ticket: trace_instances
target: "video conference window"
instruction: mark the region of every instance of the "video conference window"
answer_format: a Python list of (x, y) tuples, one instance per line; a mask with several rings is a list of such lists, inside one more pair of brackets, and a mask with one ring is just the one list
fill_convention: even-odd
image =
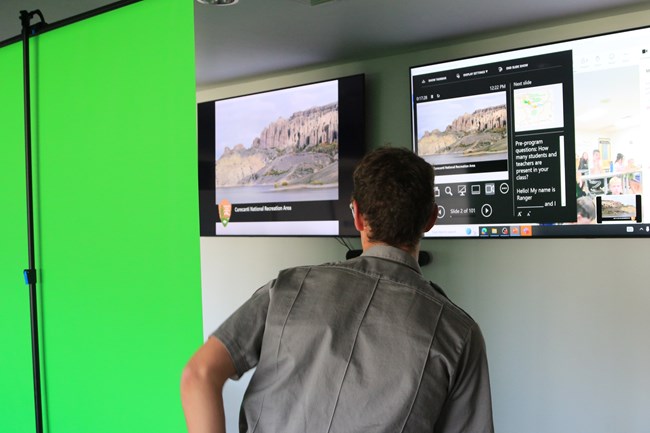
[[(650, 80), (649, 29), (645, 28), (565, 42), (411, 68), (413, 148), (436, 168), (436, 199), (439, 206), (439, 222), (426, 236), (479, 237), (549, 236), (622, 236), (650, 234), (650, 226), (642, 224), (643, 208), (648, 206), (648, 200), (643, 200), (643, 174), (650, 161), (647, 151), (650, 139), (641, 129), (650, 119)], [(610, 215), (616, 206), (623, 210), (620, 217)], [(612, 201), (614, 195), (628, 197)]]

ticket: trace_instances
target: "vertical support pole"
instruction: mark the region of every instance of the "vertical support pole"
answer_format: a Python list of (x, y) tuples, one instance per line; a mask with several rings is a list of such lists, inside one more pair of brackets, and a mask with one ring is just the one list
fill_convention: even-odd
[(32, 352), (35, 420), (36, 432), (43, 433), (41, 386), (40, 369), (39, 338), (36, 278), (34, 243), (33, 191), (32, 181), (31, 121), (29, 47), (30, 22), (34, 12), (20, 11), (20, 18), (22, 26), (23, 54), (24, 98), (26, 174), (26, 185), (28, 232), (28, 253), (29, 267), (24, 272), (25, 282), (29, 285)]

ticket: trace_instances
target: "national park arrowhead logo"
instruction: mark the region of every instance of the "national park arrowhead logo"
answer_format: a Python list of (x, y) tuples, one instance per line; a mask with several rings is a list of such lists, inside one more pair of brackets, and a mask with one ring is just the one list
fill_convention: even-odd
[(232, 205), (228, 200), (224, 199), (219, 203), (218, 207), (219, 215), (220, 220), (224, 227), (226, 227), (228, 223), (231, 216), (232, 210)]

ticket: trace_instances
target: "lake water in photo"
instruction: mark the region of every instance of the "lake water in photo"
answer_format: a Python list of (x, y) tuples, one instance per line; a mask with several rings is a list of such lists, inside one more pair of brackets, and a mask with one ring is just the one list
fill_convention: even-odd
[(330, 186), (306, 187), (274, 188), (274, 185), (262, 185), (215, 188), (216, 204), (225, 198), (233, 204), (296, 202), (309, 201), (321, 201), (338, 200), (338, 184), (334, 184)]

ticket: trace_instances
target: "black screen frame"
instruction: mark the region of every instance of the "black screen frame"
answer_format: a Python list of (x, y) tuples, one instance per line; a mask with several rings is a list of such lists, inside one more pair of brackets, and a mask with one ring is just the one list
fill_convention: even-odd
[[(642, 238), (650, 236), (650, 226), (641, 219), (642, 210), (638, 209), (636, 218), (625, 222), (609, 220), (604, 223), (601, 218), (602, 209), (598, 208), (601, 201), (594, 198), (595, 214), (594, 218), (595, 224), (568, 224), (576, 220), (553, 222), (540, 220), (530, 224), (524, 223), (520, 224), (515, 221), (493, 223), (489, 222), (472, 224), (459, 223), (454, 231), (453, 225), (448, 225), (449, 231), (436, 234), (431, 232), (424, 235), (427, 239), (470, 239), (483, 238), (516, 239), (539, 238)], [(423, 94), (416, 91), (418, 83), (425, 84), (421, 81), (416, 82), (416, 77), (422, 79), (425, 75), (414, 75), (414, 70), (430, 67), (440, 66), (439, 75), (450, 69), (462, 73), (463, 69), (476, 72), (477, 68), (487, 62), (490, 57), (502, 54), (511, 55), (512, 63), (516, 63), (522, 53), (539, 48), (544, 49), (609, 36), (631, 34), (638, 31), (648, 32), (650, 25), (631, 28), (556, 41), (491, 52), (486, 52), (475, 55), (418, 64), (409, 68), (410, 88), (411, 141), (414, 152), (418, 152), (418, 137), (416, 111), (415, 107), (417, 103), (431, 101), (440, 96), (433, 90), (427, 100), (415, 100)], [(569, 171), (574, 162), (569, 152), (563, 165)], [(568, 125), (568, 130), (572, 135), (574, 152), (576, 136), (575, 125)], [(567, 99), (574, 105), (573, 79), (570, 84), (572, 91)], [(640, 208), (641, 195), (631, 199)], [(475, 66), (468, 66), (461, 61), (475, 60)], [(439, 221), (435, 230), (440, 228), (440, 222), (446, 215), (439, 215)], [(567, 193), (570, 188), (571, 180), (567, 179), (566, 186)], [(522, 236), (519, 229), (525, 227), (527, 234)], [(576, 207), (571, 205), (569, 212), (576, 212)], [(511, 227), (517, 229), (517, 234), (513, 235)], [(509, 141), (507, 146), (510, 148), (514, 145)], [(474, 212), (481, 212), (480, 208), (475, 208)], [(459, 62), (460, 66), (456, 66), (453, 62)], [(466, 227), (465, 232), (461, 232), (462, 227)], [(644, 57), (648, 50), (643, 50)], [(460, 79), (467, 78), (461, 74)], [(646, 46), (650, 50), (650, 42)], [(648, 162), (644, 161), (644, 169)], [(643, 141), (637, 145), (642, 146)], [(436, 176), (441, 174), (438, 170)], [(437, 201), (445, 201), (438, 198)]]
[[(355, 166), (366, 152), (365, 85), (365, 73), (346, 76), (245, 94), (197, 103), (198, 174), (200, 223), (200, 236), (221, 237), (359, 237), (349, 207), (353, 188), (352, 175)], [(244, 218), (268, 218), (268, 222), (283, 221), (289, 222), (293, 221), (300, 222), (308, 221), (317, 214), (338, 222), (338, 232), (334, 234), (315, 234), (308, 232), (275, 234), (262, 232), (241, 234), (217, 234), (215, 225), (220, 221), (215, 192), (215, 164), (216, 160), (215, 137), (215, 103), (222, 101), (304, 87), (332, 81), (338, 82), (339, 148), (338, 200), (324, 201), (292, 202), (290, 212), (258, 212), (254, 215), (237, 215)], [(278, 202), (260, 203), (274, 208)]]

